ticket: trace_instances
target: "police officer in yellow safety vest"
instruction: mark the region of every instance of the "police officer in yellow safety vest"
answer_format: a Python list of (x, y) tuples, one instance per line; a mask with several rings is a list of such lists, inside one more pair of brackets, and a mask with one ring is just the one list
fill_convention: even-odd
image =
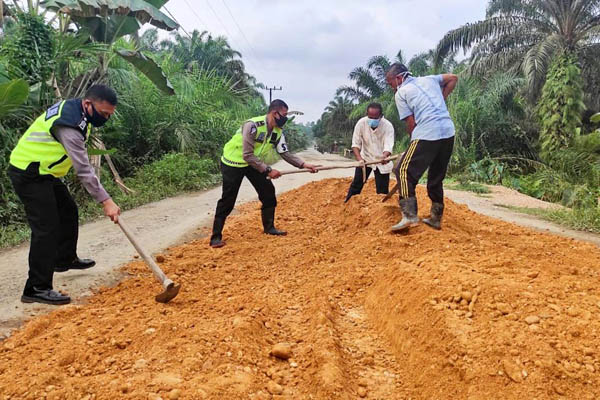
[(278, 160), (279, 156), (295, 167), (309, 169), (314, 173), (317, 166), (307, 163), (289, 152), (282, 129), (287, 120), (288, 106), (283, 100), (272, 100), (269, 106), (267, 115), (252, 118), (244, 123), (225, 146), (221, 160), (221, 166), (223, 183), (222, 196), (217, 205), (210, 244), (214, 248), (224, 247), (225, 243), (222, 239), (222, 232), (226, 219), (234, 207), (241, 183), (244, 177), (248, 179), (257, 192), (262, 205), (261, 211), (264, 233), (272, 235), (286, 235), (286, 232), (276, 229), (274, 225), (275, 209), (277, 203), (274, 185), (266, 178), (275, 179), (280, 178), (281, 172), (268, 166)]
[(10, 164), (7, 173), (17, 194), (24, 206), (31, 232), (31, 240), (29, 258), (29, 274), (21, 300), (24, 304), (34, 302), (57, 305), (70, 303), (70, 297), (53, 290), (53, 272), (87, 269), (95, 265), (94, 260), (80, 259), (77, 255), (78, 225), (78, 209), (66, 186), (61, 180), (73, 166), (81, 183), (94, 199), (103, 205), (105, 215), (116, 223), (120, 210), (100, 183), (88, 158), (86, 143), (92, 126), (101, 127), (115, 111), (118, 96), (111, 88), (101, 85), (95, 85), (88, 90), (83, 99), (71, 99), (57, 103), (36, 119), (20, 139), (10, 156)]

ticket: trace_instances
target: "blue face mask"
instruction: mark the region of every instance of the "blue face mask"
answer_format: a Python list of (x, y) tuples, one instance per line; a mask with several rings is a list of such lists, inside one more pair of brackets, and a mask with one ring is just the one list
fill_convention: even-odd
[(372, 119), (368, 118), (368, 122), (369, 126), (373, 129), (376, 129), (378, 126), (380, 122), (380, 119)]

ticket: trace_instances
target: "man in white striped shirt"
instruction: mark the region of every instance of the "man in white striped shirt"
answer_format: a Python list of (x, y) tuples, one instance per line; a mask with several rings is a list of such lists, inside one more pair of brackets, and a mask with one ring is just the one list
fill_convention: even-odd
[[(392, 154), (394, 143), (394, 128), (391, 122), (384, 118), (381, 104), (377, 103), (372, 103), (367, 106), (367, 115), (359, 120), (355, 126), (352, 142), (352, 147), (356, 160), (363, 163), (380, 160), (388, 157)], [(389, 175), (393, 167), (392, 163), (387, 161), (370, 167), (366, 167), (366, 178), (368, 179), (372, 169), (376, 169), (374, 173), (375, 177), (376, 189), (377, 194), (387, 194), (389, 190)], [(349, 189), (345, 202), (349, 201), (352, 196), (360, 194), (364, 185), (362, 168), (356, 168), (354, 179)]]

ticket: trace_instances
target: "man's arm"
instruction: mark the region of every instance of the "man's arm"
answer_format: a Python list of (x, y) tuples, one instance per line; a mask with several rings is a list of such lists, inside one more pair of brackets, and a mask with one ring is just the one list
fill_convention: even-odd
[(256, 130), (256, 126), (253, 122), (249, 121), (244, 124), (242, 128), (243, 146), (243, 160), (247, 163), (253, 168), (257, 170), (263, 174), (267, 168), (267, 164), (262, 161), (254, 155), (254, 146)]
[(277, 144), (277, 151), (282, 158), (284, 160), (297, 168), (303, 168), (310, 169), (312, 173), (318, 172), (315, 168), (318, 166), (307, 163), (299, 157), (289, 151), (284, 134), (282, 134)]
[(443, 74), (441, 75), (442, 81), (440, 84), (441, 88), (442, 86), (442, 91), (444, 99), (445, 101), (455, 88), (457, 84), (458, 80), (458, 76), (454, 74)]
[(63, 126), (56, 126), (52, 132), (55, 138), (62, 144), (71, 160), (73, 166), (80, 181), (84, 187), (97, 202), (103, 204), (105, 215), (116, 223), (121, 210), (113, 201), (98, 179), (93, 168), (90, 163), (84, 139), (79, 131), (69, 127)]
[(357, 122), (357, 123), (354, 128), (351, 146), (356, 160), (360, 162), (361, 161), (363, 160), (362, 156), (360, 155), (360, 151), (362, 147), (362, 138), (359, 125), (361, 121)]
[(360, 148), (356, 147), (352, 147), (352, 150), (356, 160), (360, 162), (361, 161), (363, 161), (363, 159), (361, 155), (360, 154)]
[(414, 115), (411, 115), (407, 117), (403, 120), (406, 122), (408, 133), (409, 136), (412, 136), (412, 132), (413, 132), (416, 126)]
[[(394, 145), (394, 130), (393, 126), (390, 122), (389, 124), (386, 124), (386, 129), (384, 135), (383, 158), (387, 158), (388, 157), (392, 154)], [(387, 161), (383, 163), (383, 164), (387, 164)]]

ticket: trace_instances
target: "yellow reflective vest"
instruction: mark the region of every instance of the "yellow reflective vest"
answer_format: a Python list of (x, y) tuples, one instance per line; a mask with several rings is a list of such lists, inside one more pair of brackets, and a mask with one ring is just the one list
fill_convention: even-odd
[(59, 178), (65, 176), (70, 170), (72, 163), (64, 147), (51, 134), (52, 128), (56, 126), (65, 126), (78, 130), (87, 141), (92, 126), (87, 122), (80, 99), (70, 99), (56, 104), (49, 108), (45, 113), (38, 117), (20, 139), (10, 156), (10, 164), (19, 169), (26, 170), (31, 163), (39, 163), (39, 175), (52, 175)]
[[(274, 128), (269, 136), (266, 121), (266, 115), (250, 118), (247, 122), (254, 122), (256, 126), (256, 130), (254, 144), (254, 155), (267, 164), (272, 164), (279, 160), (279, 155), (276, 148), (282, 136), (282, 130), (278, 127)], [(243, 146), (242, 125), (224, 147), (223, 153), (221, 161), (228, 166), (242, 168), (248, 166), (243, 157)]]

